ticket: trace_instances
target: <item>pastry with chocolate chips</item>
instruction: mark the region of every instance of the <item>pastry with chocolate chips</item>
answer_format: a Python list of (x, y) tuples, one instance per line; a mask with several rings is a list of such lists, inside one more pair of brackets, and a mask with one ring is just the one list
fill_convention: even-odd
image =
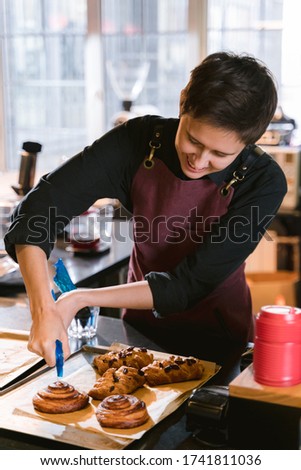
[(193, 357), (183, 358), (174, 356), (170, 356), (169, 359), (160, 360), (156, 360), (142, 369), (145, 375), (146, 382), (150, 386), (154, 386), (171, 383), (200, 379), (202, 376), (204, 371), (204, 367), (201, 361)]
[(117, 369), (122, 366), (133, 367), (139, 370), (151, 363), (154, 359), (153, 354), (148, 352), (147, 348), (129, 347), (118, 351), (111, 351), (108, 353), (98, 356), (94, 357), (93, 363), (100, 375), (104, 374), (109, 368), (113, 368)]
[(88, 395), (95, 399), (101, 400), (108, 396), (119, 394), (130, 394), (136, 390), (144, 385), (145, 381), (144, 373), (137, 369), (132, 367), (122, 366), (119, 369), (113, 368), (108, 369), (96, 382), (93, 387), (88, 393)]

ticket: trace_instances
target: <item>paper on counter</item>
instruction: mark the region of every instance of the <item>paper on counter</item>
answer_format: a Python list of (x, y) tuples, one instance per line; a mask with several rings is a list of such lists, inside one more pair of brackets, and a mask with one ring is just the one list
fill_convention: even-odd
[(29, 333), (28, 331), (10, 330), (5, 330), (1, 329), (0, 332), (0, 391), (11, 382), (30, 368), (42, 360), (42, 358), (31, 352), (27, 348)]
[[(214, 362), (203, 361), (205, 369), (202, 379), (186, 382), (182, 382), (154, 387), (144, 386), (132, 394), (145, 401), (150, 418), (144, 425), (130, 429), (122, 429), (102, 428), (97, 421), (95, 413), (99, 400), (91, 400), (89, 407), (73, 413), (52, 415), (35, 411), (31, 402), (33, 396), (39, 389), (44, 387), (56, 380), (55, 371), (49, 371), (22, 387), (22, 396), (16, 400), (16, 411), (22, 415), (34, 420), (38, 419), (62, 425), (64, 429), (71, 428), (85, 431), (87, 448), (106, 448), (111, 439), (112, 449), (117, 445), (124, 447), (134, 440), (141, 438), (143, 434), (179, 407), (196, 387), (203, 385), (220, 369)], [(65, 363), (66, 367), (64, 380), (80, 391), (89, 392), (99, 376), (97, 372), (85, 358), (83, 354), (71, 358)], [(99, 435), (99, 447), (90, 446), (89, 442), (95, 442), (95, 433)], [(171, 354), (158, 353), (154, 352), (155, 358), (168, 358)], [(76, 436), (76, 432), (72, 433)]]

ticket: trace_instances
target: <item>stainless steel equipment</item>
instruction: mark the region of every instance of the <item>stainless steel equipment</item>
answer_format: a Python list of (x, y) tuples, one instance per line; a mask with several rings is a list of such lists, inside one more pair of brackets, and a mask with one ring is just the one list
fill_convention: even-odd
[(22, 147), (20, 167), (18, 184), (11, 186), (17, 194), (23, 196), (27, 194), (34, 185), (35, 172), (37, 155), (42, 149), (42, 145), (38, 143), (34, 142), (24, 142)]

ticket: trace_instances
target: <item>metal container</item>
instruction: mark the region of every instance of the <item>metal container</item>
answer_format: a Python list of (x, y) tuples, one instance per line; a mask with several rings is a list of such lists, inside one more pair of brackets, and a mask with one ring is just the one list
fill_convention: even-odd
[(41, 143), (31, 142), (24, 142), (22, 147), (21, 156), (18, 185), (11, 186), (17, 194), (23, 196), (25, 195), (33, 188), (34, 184), (36, 166), (37, 154), (41, 151), (42, 147)]

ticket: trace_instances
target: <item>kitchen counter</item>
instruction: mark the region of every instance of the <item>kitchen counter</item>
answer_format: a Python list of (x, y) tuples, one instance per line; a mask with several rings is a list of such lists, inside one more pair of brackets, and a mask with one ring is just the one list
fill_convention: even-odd
[[(94, 256), (78, 256), (65, 250), (65, 244), (59, 239), (49, 259), (49, 268), (52, 280), (54, 270), (53, 265), (61, 256), (73, 281), (78, 287), (89, 286), (100, 286), (105, 284), (109, 278), (115, 282), (125, 281), (117, 278), (120, 272), (127, 267), (132, 247), (131, 222), (115, 219), (113, 226), (112, 246), (108, 253)], [(177, 410), (149, 431), (140, 439), (129, 446), (133, 449), (189, 449), (208, 448), (199, 443), (186, 428), (185, 404), (180, 406)], [(25, 291), (22, 293), (23, 282), (20, 278), (18, 289), (12, 283), (9, 296), (3, 293), (4, 285), (0, 285), (0, 328), (12, 329), (29, 330), (31, 322)], [(113, 341), (131, 345), (138, 345), (162, 352), (162, 348), (143, 336), (133, 328), (118, 318), (100, 315), (98, 324), (97, 337), (92, 340), (101, 345), (110, 345)], [(0, 449), (64, 449), (75, 448), (67, 444), (60, 443), (45, 439), (3, 429), (0, 433)], [(239, 365), (241, 350), (236, 347), (229, 355), (222, 369), (214, 378), (214, 383), (226, 384), (240, 372)], [(70, 345), (73, 352), (79, 349), (83, 345), (80, 341), (72, 339)]]
[[(77, 256), (65, 250), (65, 244), (59, 240), (51, 255), (49, 262), (49, 268), (52, 280), (54, 270), (53, 265), (58, 258), (62, 258), (74, 283), (79, 287), (104, 285), (111, 275), (117, 276), (124, 267), (126, 271), (132, 247), (131, 222), (115, 219), (113, 226), (112, 246), (108, 253), (94, 256)], [(129, 446), (133, 449), (197, 449), (207, 448), (204, 444), (200, 444), (186, 428), (185, 403), (174, 412), (149, 431), (140, 439)], [(109, 345), (113, 342), (142, 346), (162, 352), (162, 348), (145, 337), (129, 325), (118, 318), (100, 315), (98, 324), (97, 337), (93, 339), (93, 344)], [(13, 283), (10, 296), (3, 294), (3, 287), (0, 283), (0, 328), (11, 329), (29, 330), (31, 321), (26, 294), (14, 289)], [(75, 448), (68, 444), (56, 442), (42, 438), (2, 429), (0, 433), (0, 449), (50, 449), (55, 448), (62, 449)], [(235, 346), (232, 351), (227, 353), (222, 369), (214, 378), (213, 383), (218, 384), (228, 384), (240, 371), (239, 365), (242, 351), (240, 347)], [(73, 352), (79, 349), (82, 345), (81, 341), (70, 339), (70, 345)], [(165, 351), (171, 353), (177, 353), (177, 351)], [(22, 278), (19, 287), (23, 285)], [(116, 282), (121, 281), (115, 278)]]
[[(205, 449), (210, 448), (193, 437), (192, 432), (186, 429), (186, 404), (184, 403), (174, 412), (150, 430), (140, 439), (130, 444), (129, 449)], [(119, 342), (124, 344), (141, 346), (155, 350), (162, 351), (159, 346), (143, 336), (133, 328), (119, 319), (100, 316), (97, 331), (97, 337), (92, 340), (93, 344), (108, 345), (114, 342)], [(24, 433), (9, 431), (5, 429), (0, 429), (0, 449), (19, 449), (72, 449), (77, 447), (51, 440), (26, 434), (24, 429)], [(15, 315), (11, 315), (14, 311), (14, 305), (7, 305), (0, 306), (0, 326), (15, 328), (19, 327), (26, 328), (30, 328), (30, 315), (29, 310), (25, 307), (21, 307), (16, 304)], [(236, 375), (240, 372), (239, 365), (241, 350), (237, 347), (235, 353), (229, 355), (225, 364), (221, 371), (209, 381), (216, 384), (226, 384)], [(75, 343), (71, 343), (71, 347), (73, 351), (81, 347), (81, 343), (78, 339)]]

